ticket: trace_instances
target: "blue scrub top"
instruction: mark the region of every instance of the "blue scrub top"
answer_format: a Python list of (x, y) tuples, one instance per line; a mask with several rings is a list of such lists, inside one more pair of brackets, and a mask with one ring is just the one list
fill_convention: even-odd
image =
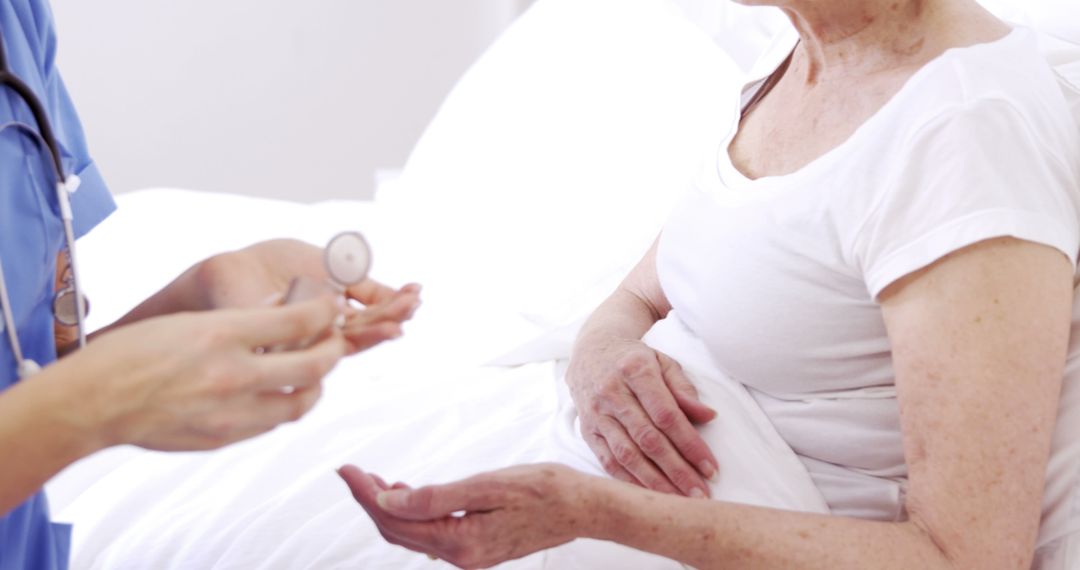
[[(50, 157), (26, 104), (8, 88), (0, 88), (0, 256), (23, 354), (43, 365), (56, 360), (51, 303), (53, 294), (56, 256), (63, 246), (62, 225), (54, 192), (55, 177), (50, 164)], [(32, 89), (45, 107), (62, 153), (67, 173), (76, 172), (83, 183), (72, 196), (75, 232), (81, 237), (115, 209), (115, 204), (88, 153), (81, 125), (54, 63), (56, 41), (51, 10), (46, 0), (0, 0), (0, 26), (10, 69)], [(39, 492), (0, 520), (0, 570), (31, 569), (67, 569), (71, 527), (51, 523), (45, 493)], [(5, 336), (0, 336), (0, 392), (16, 382), (16, 362)]]

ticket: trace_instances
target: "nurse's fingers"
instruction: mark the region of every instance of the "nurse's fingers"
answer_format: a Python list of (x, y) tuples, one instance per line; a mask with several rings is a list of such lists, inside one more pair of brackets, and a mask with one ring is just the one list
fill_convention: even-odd
[(384, 302), (392, 298), (398, 293), (413, 294), (418, 295), (420, 291), (420, 285), (413, 283), (409, 284), (397, 290), (372, 279), (365, 279), (359, 283), (349, 286), (346, 290), (348, 296), (358, 301), (362, 304), (368, 306)]
[(383, 342), (402, 337), (402, 324), (392, 321), (368, 325), (347, 324), (342, 331), (348, 343), (349, 354), (353, 354), (373, 347)]
[(390, 287), (372, 279), (368, 278), (347, 287), (346, 292), (347, 296), (360, 302), (365, 305), (369, 305), (381, 302), (392, 297), (397, 291)]
[(251, 348), (280, 345), (292, 345), (317, 337), (326, 330), (330, 329), (343, 311), (336, 297), (329, 295), (325, 295), (310, 300), (281, 306), (257, 308), (234, 312), (239, 316), (236, 323), (239, 338)]
[(363, 308), (349, 307), (346, 311), (346, 318), (347, 324), (354, 323), (362, 325), (384, 321), (391, 321), (402, 322), (411, 319), (421, 302), (417, 293), (406, 293), (398, 292), (392, 297), (380, 303), (367, 306)]
[(309, 412), (317, 404), (323, 393), (322, 383), (316, 383), (304, 388), (298, 389), (290, 393), (265, 393), (258, 395), (256, 402), (257, 412), (267, 425), (272, 427), (285, 423), (297, 421)]
[(318, 384), (335, 366), (339, 360), (347, 354), (347, 343), (341, 332), (335, 331), (314, 345), (304, 349), (263, 354), (254, 356), (254, 365), (257, 370), (257, 383), (254, 387), (256, 391), (280, 391), (287, 388), (304, 388)]
[(305, 388), (296, 390), (290, 393), (263, 393), (254, 395), (219, 412), (216, 418), (208, 421), (205, 429), (211, 441), (215, 441), (217, 447), (248, 439), (272, 430), (282, 424), (296, 421), (308, 413), (322, 396), (322, 384), (316, 384)]

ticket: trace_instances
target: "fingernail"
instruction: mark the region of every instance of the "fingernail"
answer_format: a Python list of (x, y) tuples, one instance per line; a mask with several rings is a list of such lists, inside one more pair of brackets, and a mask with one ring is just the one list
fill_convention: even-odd
[(376, 497), (377, 503), (381, 508), (388, 510), (398, 509), (405, 506), (406, 496), (405, 492), (398, 490), (381, 491)]
[(702, 499), (706, 496), (703, 490), (695, 487), (690, 490), (689, 495), (691, 498), (698, 499)]
[(347, 305), (347, 301), (346, 296), (340, 295), (335, 297), (336, 304), (340, 310), (346, 309)]
[(710, 482), (716, 482), (717, 471), (710, 461), (705, 460), (699, 464), (699, 468), (702, 475)]
[(346, 322), (346, 316), (343, 314), (338, 314), (334, 321), (335, 328), (340, 329), (344, 329)]

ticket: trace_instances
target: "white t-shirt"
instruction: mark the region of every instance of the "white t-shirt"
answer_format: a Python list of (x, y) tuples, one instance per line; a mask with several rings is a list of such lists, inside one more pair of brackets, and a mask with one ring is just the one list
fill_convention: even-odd
[[(731, 108), (729, 131), (691, 193), (675, 211), (662, 232), (656, 263), (660, 282), (677, 315), (706, 343), (719, 369), (748, 387), (782, 436), (803, 461), (835, 514), (882, 520), (902, 520), (906, 477), (890, 347), (876, 295), (892, 282), (956, 250), (988, 238), (1010, 236), (1058, 248), (1075, 266), (1080, 248), (1080, 137), (1057, 78), (1040, 54), (1034, 32), (1022, 28), (995, 42), (949, 51), (919, 70), (881, 110), (864, 123), (847, 141), (793, 174), (749, 180), (732, 165), (727, 149), (738, 127), (740, 108)], [(1052, 462), (1046, 516), (1060, 521), (1071, 516), (1079, 532), (1080, 518), (1065, 511), (1080, 501), (1075, 490), (1080, 461), (1074, 445), (1071, 457)], [(757, 68), (755, 81), (773, 71), (794, 47), (794, 36), (782, 38)], [(1067, 385), (1073, 393), (1080, 389), (1080, 347), (1074, 334)], [(1074, 414), (1065, 422), (1059, 421), (1058, 440), (1080, 438)]]

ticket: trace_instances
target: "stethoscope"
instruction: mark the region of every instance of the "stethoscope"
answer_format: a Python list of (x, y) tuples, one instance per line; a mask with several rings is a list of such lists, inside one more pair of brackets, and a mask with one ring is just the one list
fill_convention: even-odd
[[(79, 348), (86, 345), (85, 325), (87, 304), (82, 292), (78, 271), (70, 194), (77, 190), (80, 181), (76, 175), (65, 176), (61, 155), (44, 108), (28, 86), (9, 70), (2, 34), (0, 36), (0, 84), (15, 92), (28, 106), (38, 127), (40, 136), (48, 149), (57, 181), (55, 191), (63, 226), (67, 267), (63, 276), (63, 286), (59, 287), (53, 301), (53, 313), (58, 322), (64, 325), (77, 327)], [(0, 304), (2, 308), (4, 329), (13, 354), (16, 360), (18, 377), (25, 378), (40, 370), (40, 365), (32, 359), (25, 358), (18, 338), (2, 265), (0, 261)]]
[[(83, 294), (78, 274), (75, 239), (70, 195), (76, 191), (80, 182), (76, 175), (65, 176), (60, 152), (43, 106), (28, 86), (9, 70), (2, 34), (0, 34), (0, 86), (6, 86), (19, 95), (30, 109), (51, 156), (57, 182), (55, 190), (63, 225), (67, 266), (61, 277), (61, 285), (54, 296), (52, 307), (54, 318), (62, 325), (77, 328), (79, 349), (86, 346), (85, 324), (89, 304)], [(324, 250), (323, 261), (332, 290), (343, 294), (345, 289), (366, 279), (371, 265), (371, 248), (360, 232), (349, 231), (340, 233), (333, 237)], [(0, 308), (3, 314), (3, 327), (17, 365), (17, 373), (20, 379), (33, 375), (41, 369), (38, 363), (24, 356), (18, 336), (4, 275), (2, 261), (0, 261)], [(296, 297), (298, 280), (293, 281), (285, 302), (297, 300), (287, 297)]]

